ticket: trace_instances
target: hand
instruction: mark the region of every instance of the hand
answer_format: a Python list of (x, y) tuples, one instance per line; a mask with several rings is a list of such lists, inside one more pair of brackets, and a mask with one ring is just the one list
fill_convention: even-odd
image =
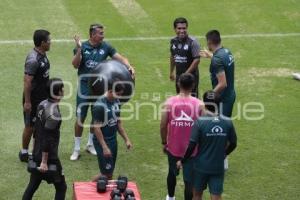
[(36, 168), (42, 173), (44, 173), (48, 171), (48, 167), (47, 163), (41, 162), (40, 167)]
[(77, 35), (74, 36), (75, 43), (77, 48), (81, 48), (82, 44), (80, 40), (80, 37)]
[(168, 153), (167, 149), (167, 145), (163, 145), (163, 148), (162, 149), (164, 154), (167, 154)]
[(170, 77), (169, 77), (171, 81), (173, 81), (177, 78), (176, 77), (174, 73), (170, 73)]
[(133, 67), (131, 66), (130, 65), (128, 69), (131, 74), (133, 80), (134, 78), (135, 80), (135, 71)]
[(126, 147), (128, 150), (132, 149), (133, 146), (130, 140), (126, 140), (128, 141), (125, 141)]
[(26, 113), (30, 113), (31, 111), (31, 107), (32, 107), (30, 102), (25, 102), (24, 105), (24, 112)]
[(108, 147), (104, 147), (106, 148), (103, 148), (103, 153), (104, 157), (109, 158), (107, 157), (112, 157), (112, 154), (109, 148)]
[(213, 54), (209, 51), (205, 49), (204, 50), (200, 50), (200, 54), (199, 52), (200, 57), (208, 58), (212, 58)]
[(177, 160), (176, 167), (177, 165), (177, 169), (182, 169), (182, 163), (180, 159), (178, 162)]

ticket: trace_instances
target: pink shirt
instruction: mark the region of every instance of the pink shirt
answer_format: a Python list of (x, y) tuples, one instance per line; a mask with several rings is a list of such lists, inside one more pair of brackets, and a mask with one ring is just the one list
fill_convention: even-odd
[[(191, 133), (191, 129), (193, 125), (195, 120), (201, 115), (201, 110), (200, 106), (204, 102), (194, 97), (187, 97), (175, 96), (170, 98), (166, 101), (166, 105), (168, 120), (168, 127), (167, 146), (167, 150), (174, 156), (179, 157), (183, 157), (188, 146), (190, 138)], [(198, 152), (195, 151), (193, 155), (194, 155)]]

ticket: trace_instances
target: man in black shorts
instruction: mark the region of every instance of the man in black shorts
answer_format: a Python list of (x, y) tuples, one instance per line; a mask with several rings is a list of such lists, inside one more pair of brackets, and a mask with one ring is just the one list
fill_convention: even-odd
[(176, 92), (179, 93), (179, 88), (177, 84), (179, 76), (183, 73), (190, 73), (194, 75), (195, 79), (195, 85), (192, 91), (192, 96), (198, 97), (199, 72), (198, 67), (200, 60), (199, 51), (200, 53), (200, 45), (197, 40), (193, 37), (189, 36), (187, 31), (188, 27), (188, 21), (184, 18), (180, 17), (175, 20), (173, 24), (175, 32), (177, 36), (170, 40), (170, 50), (171, 54), (170, 59), (170, 80), (173, 81), (175, 80)]
[(49, 79), (49, 74), (50, 64), (45, 52), (49, 51), (51, 42), (50, 37), (50, 33), (46, 30), (36, 30), (34, 33), (33, 39), (35, 47), (28, 55), (25, 62), (24, 81), (23, 104), (23, 109), (25, 128), (24, 126), (22, 141), (22, 149), (19, 153), (19, 157), (20, 161), (27, 162), (28, 160), (28, 147), (31, 139), (37, 107), (41, 101), (47, 99), (48, 95), (46, 89), (46, 85)]
[[(67, 188), (64, 175), (63, 175), (61, 163), (58, 156), (58, 149), (60, 137), (61, 114), (58, 105), (64, 94), (63, 88), (64, 86), (62, 80), (57, 78), (54, 78), (49, 80), (47, 88), (49, 92), (49, 98), (41, 102), (38, 106), (36, 119), (35, 126), (34, 136), (35, 140), (34, 145), (32, 159), (39, 167), (35, 170), (31, 172), (30, 179), (29, 183), (23, 195), (23, 200), (31, 200), (35, 192), (38, 188), (42, 180), (46, 181), (50, 184), (54, 184), (56, 192), (55, 196), (55, 200), (61, 200), (65, 199), (65, 195)], [(56, 171), (48, 171), (48, 165), (56, 165)]]

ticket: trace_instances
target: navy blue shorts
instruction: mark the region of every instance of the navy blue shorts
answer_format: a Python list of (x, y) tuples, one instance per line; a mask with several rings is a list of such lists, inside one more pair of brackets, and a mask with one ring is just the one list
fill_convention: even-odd
[(107, 158), (103, 156), (103, 151), (102, 147), (95, 136), (93, 138), (93, 142), (95, 149), (97, 153), (98, 163), (101, 174), (106, 175), (113, 175), (113, 174), (115, 167), (117, 157), (118, 145), (116, 138), (108, 141), (105, 141), (110, 150), (112, 154), (112, 157)]

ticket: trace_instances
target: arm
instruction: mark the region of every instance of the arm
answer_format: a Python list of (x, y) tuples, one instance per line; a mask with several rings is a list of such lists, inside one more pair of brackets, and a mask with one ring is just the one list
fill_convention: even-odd
[(135, 72), (135, 70), (134, 69), (129, 62), (127, 58), (118, 53), (116, 53), (111, 57), (116, 60), (117, 60), (125, 65), (131, 73), (134, 78)]
[(217, 86), (212, 90), (215, 92), (218, 94), (219, 94), (227, 87), (227, 83), (226, 78), (225, 71), (222, 71), (218, 73), (217, 76), (218, 82)]
[(95, 124), (94, 122), (94, 133), (98, 141), (102, 147), (104, 156), (107, 157), (111, 157), (112, 155), (112, 154), (104, 139), (103, 134), (101, 130), (101, 123), (96, 122)]
[(199, 54), (200, 50), (200, 45), (197, 40), (194, 40), (191, 45), (191, 49), (193, 60), (193, 61), (187, 70), (186, 73), (190, 73), (194, 72), (197, 68), (200, 62), (200, 58)]
[(234, 126), (232, 124), (232, 126), (229, 136), (228, 141), (229, 143), (226, 149), (226, 155), (229, 155), (237, 146), (237, 138)]
[(196, 70), (196, 69), (200, 62), (200, 58), (197, 58), (193, 60), (193, 61), (187, 70), (186, 73), (191, 73)]
[(82, 59), (81, 50), (81, 44), (80, 37), (76, 35), (75, 34), (74, 38), (76, 46), (76, 52), (74, 56), (72, 62), (72, 66), (73, 64), (74, 68), (78, 69), (80, 65)]
[(171, 54), (170, 59), (170, 80), (173, 81), (175, 80), (175, 62), (173, 57)]
[(192, 155), (197, 145), (200, 141), (200, 133), (198, 121), (196, 120), (194, 123), (194, 124), (191, 131), (191, 135), (190, 142), (188, 146), (184, 156), (183, 159), (178, 161), (177, 164), (177, 169), (182, 168), (182, 163), (186, 162)]
[(31, 83), (33, 79), (33, 76), (26, 74), (24, 76), (24, 93), (25, 99), (24, 106), (24, 110), (26, 113), (30, 113), (31, 111), (31, 96), (30, 98), (31, 94), (32, 85)]
[(163, 107), (161, 118), (160, 127), (161, 143), (164, 145), (168, 144), (167, 143), (168, 127), (168, 111), (166, 110), (167, 106), (165, 104)]
[(192, 141), (190, 141), (189, 145), (182, 160), (181, 159), (181, 163), (184, 163), (185, 162), (190, 158), (194, 151), (196, 147), (197, 143)]
[(213, 56), (213, 53), (205, 49), (204, 50), (200, 50), (200, 54), (199, 52), (200, 57), (209, 58), (210, 60)]
[(118, 120), (118, 131), (121, 136), (125, 142), (127, 149), (131, 149), (132, 148), (132, 144), (131, 141), (130, 141), (128, 136), (124, 128), (121, 120)]

